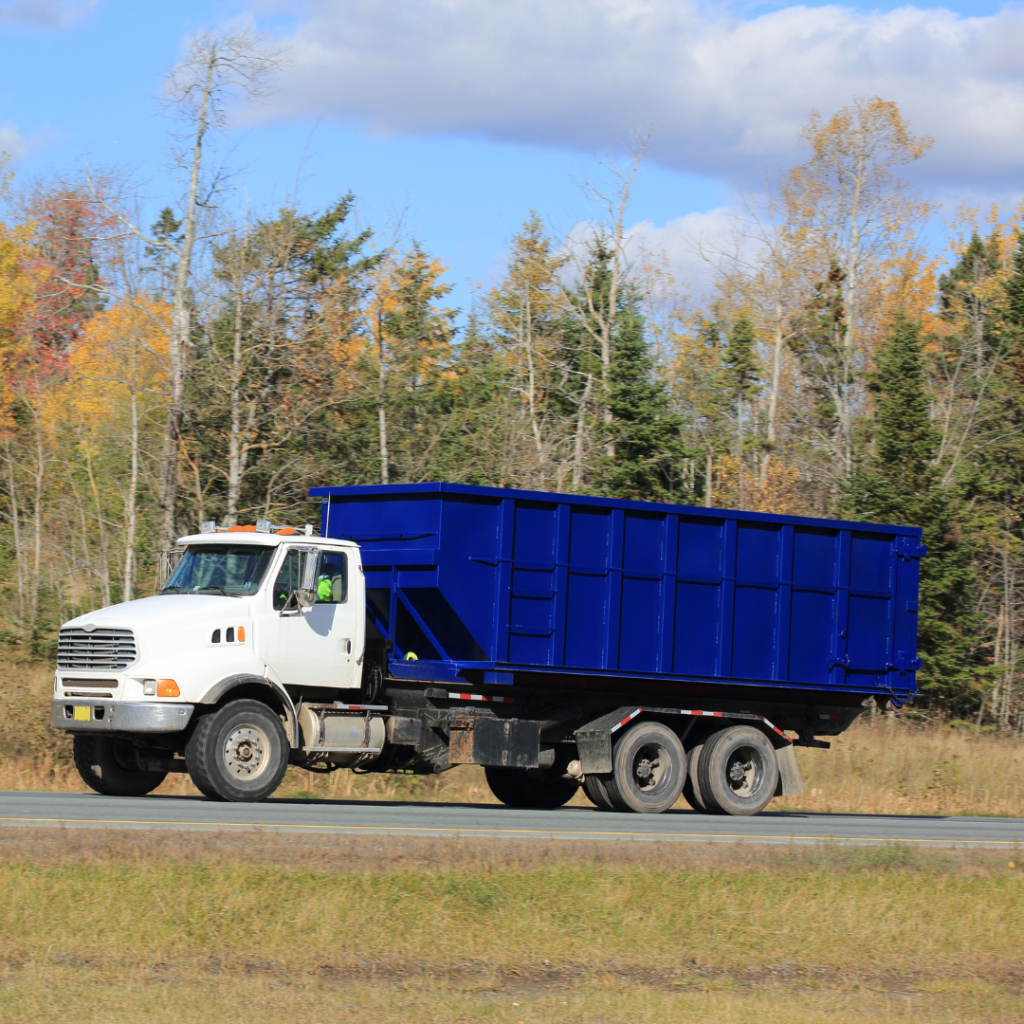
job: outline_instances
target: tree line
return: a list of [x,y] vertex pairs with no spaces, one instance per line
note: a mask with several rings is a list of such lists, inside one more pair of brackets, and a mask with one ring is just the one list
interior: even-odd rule
[[153,592],[164,552],[201,521],[317,521],[309,486],[437,480],[918,525],[924,529],[919,676],[925,703],[985,726],[1024,734],[1024,693],[1018,664],[1023,618],[1015,581],[1024,564],[1019,497],[1024,464],[1024,242],[1019,223],[964,210],[949,228],[949,256],[937,257],[921,243],[921,229],[935,212],[901,175],[901,168],[926,157],[932,140],[914,135],[894,103],[861,98],[827,118],[812,114],[802,131],[807,158],[739,201],[730,236],[696,243],[714,285],[693,300],[660,253],[645,250],[627,228],[630,196],[647,142],[598,167],[593,219],[565,238],[532,212],[510,244],[502,278],[464,310],[452,309],[444,267],[420,240],[354,226],[352,194],[317,212],[290,205],[264,216],[228,217],[209,139],[225,125],[231,92],[261,96],[281,59],[244,35],[199,38],[169,79],[169,102],[181,120],[183,196],[147,225],[138,222],[134,192],[112,172],[23,184],[5,176],[0,241],[0,577],[2,640],[29,655],[51,651],[58,623],[82,610]]

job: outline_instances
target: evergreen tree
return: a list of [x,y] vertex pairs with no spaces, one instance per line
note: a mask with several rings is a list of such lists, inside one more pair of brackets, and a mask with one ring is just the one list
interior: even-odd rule
[[1004,282],[1003,287],[1006,297],[1006,320],[1018,334],[1024,332],[1024,232],[1017,231],[1017,245],[1012,260],[1010,277]]
[[733,326],[723,359],[726,369],[726,385],[734,402],[739,407],[751,401],[760,391],[759,377],[760,365],[755,352],[756,336],[753,325],[748,317],[744,315],[738,318]]
[[665,385],[657,376],[656,367],[644,331],[644,321],[635,292],[626,296],[617,314],[611,357],[608,405],[612,419],[606,433],[611,440],[611,454],[600,461],[597,491],[605,495],[638,500],[671,501],[679,486],[675,472],[682,454],[680,437],[681,421],[671,410]]
[[159,244],[145,247],[145,256],[153,262],[145,268],[153,274],[153,293],[156,298],[163,299],[169,295],[173,287],[173,275],[175,267],[170,246],[180,244],[182,222],[177,220],[171,207],[166,205],[161,211],[159,217],[150,227],[151,235]]
[[791,348],[796,355],[806,376],[806,386],[814,401],[812,413],[817,426],[826,434],[836,434],[839,428],[838,420],[839,406],[847,389],[849,376],[844,367],[843,340],[847,332],[847,317],[843,294],[847,275],[833,259],[826,275],[814,285],[813,292],[801,314],[796,317]]
[[735,426],[738,491],[737,495],[739,507],[747,507],[744,492],[745,456],[747,449],[757,443],[754,436],[747,436],[747,423],[752,402],[760,391],[760,366],[755,352],[756,336],[753,325],[747,316],[741,315],[734,323],[723,358],[726,388],[733,407]]
[[979,639],[979,623],[971,608],[971,595],[977,584],[969,543],[964,543],[964,517],[967,513],[953,488],[943,487],[935,463],[939,438],[931,419],[924,350],[919,326],[900,313],[877,357],[877,370],[869,385],[875,397],[874,451],[857,465],[846,488],[845,510],[853,516],[883,523],[920,526],[928,549],[920,570],[919,653],[924,663],[918,680],[922,693],[962,714],[975,705],[984,670],[973,662]]
[[[985,301],[970,320],[964,333],[972,332],[978,345],[983,348],[986,362],[992,369],[981,376],[975,387],[979,429],[985,432],[985,443],[978,446],[979,454],[971,469],[979,482],[979,487],[996,501],[1008,506],[1003,512],[1013,521],[1019,519],[1017,507],[1024,469],[1024,234],[1018,233],[1016,250],[999,288],[985,288]],[[960,344],[969,345],[973,339],[966,337]],[[975,288],[960,301],[967,302]],[[967,290],[961,277],[961,292]],[[1019,535],[1020,527],[1015,525],[1014,530]]]

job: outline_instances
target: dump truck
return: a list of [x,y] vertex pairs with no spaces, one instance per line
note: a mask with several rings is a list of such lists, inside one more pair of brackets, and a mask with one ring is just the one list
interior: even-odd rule
[[773,798],[803,791],[794,747],[825,747],[869,706],[900,706],[914,696],[919,662],[915,650],[921,532],[915,528],[442,483],[316,488],[322,507],[319,532],[270,523],[220,528],[212,522],[179,541],[180,561],[159,593],[78,616],[60,628],[51,723],[72,733],[76,767],[92,790],[111,795],[146,795],[171,772],[187,772],[200,792],[215,800],[256,801],[272,795],[290,765],[316,772],[442,773],[459,765],[481,765],[493,794],[506,805],[541,810],[562,806],[581,789],[602,810],[655,813],[674,807],[682,795],[698,811],[740,815],[759,813]]

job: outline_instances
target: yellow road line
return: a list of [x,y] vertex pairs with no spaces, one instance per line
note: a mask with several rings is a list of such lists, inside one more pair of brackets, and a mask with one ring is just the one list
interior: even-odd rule
[[30,822],[104,825],[157,825],[177,827],[198,826],[225,828],[251,828],[389,832],[425,832],[461,834],[596,836],[641,837],[657,839],[729,839],[736,840],[753,839],[786,841],[795,840],[822,842],[833,841],[856,842],[888,842],[932,844],[967,843],[974,845],[1006,845],[1015,846],[1024,844],[1024,837],[1018,840],[961,839],[837,836],[811,836],[717,833],[676,833],[546,829],[504,829],[415,826],[393,826],[232,822],[181,822],[135,819],[82,819],[0,816],[0,822]]

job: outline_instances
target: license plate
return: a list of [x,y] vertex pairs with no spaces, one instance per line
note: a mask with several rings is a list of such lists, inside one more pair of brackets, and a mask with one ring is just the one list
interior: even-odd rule
[[74,706],[74,721],[91,721],[91,710],[90,706]]

